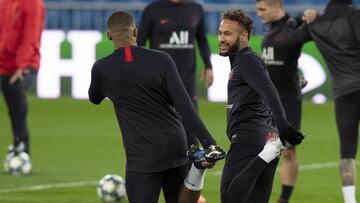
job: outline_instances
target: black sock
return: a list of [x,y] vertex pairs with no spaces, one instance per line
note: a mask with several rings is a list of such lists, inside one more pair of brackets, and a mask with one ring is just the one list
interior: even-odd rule
[[287,185],[282,185],[282,190],[280,198],[283,200],[287,200],[285,201],[289,200],[289,199],[294,188],[293,186]]

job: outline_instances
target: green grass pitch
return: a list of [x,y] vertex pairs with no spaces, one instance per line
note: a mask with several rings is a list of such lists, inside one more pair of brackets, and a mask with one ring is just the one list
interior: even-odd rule
[[[74,100],[68,97],[63,97],[56,100],[41,100],[31,95],[29,99],[30,106],[29,123],[31,131],[31,148],[33,163],[33,173],[25,177],[12,177],[0,171],[0,203],[101,203],[96,194],[96,188],[97,182],[103,175],[111,173],[118,174],[124,177],[125,158],[120,133],[113,110],[112,105],[109,101],[105,101],[101,106],[96,106],[87,101],[81,100]],[[342,202],[341,187],[337,163],[339,158],[338,140],[333,111],[333,103],[322,105],[314,105],[309,102],[305,101],[303,107],[302,129],[307,135],[306,140],[298,149],[298,156],[300,161],[301,169],[293,196],[292,203],[317,203],[321,202],[332,203]],[[216,138],[220,146],[228,149],[229,143],[225,135],[226,123],[226,107],[224,103],[211,103],[201,100],[200,105],[200,114],[210,131]],[[203,192],[209,203],[219,203],[219,188],[220,176],[223,162],[219,162],[214,169],[208,171]],[[5,158],[7,147],[11,142],[11,133],[9,121],[3,99],[0,99],[0,162]],[[280,190],[279,179],[279,172],[277,172],[274,183],[273,194],[270,202],[275,202]],[[162,197],[159,202],[164,202]]]

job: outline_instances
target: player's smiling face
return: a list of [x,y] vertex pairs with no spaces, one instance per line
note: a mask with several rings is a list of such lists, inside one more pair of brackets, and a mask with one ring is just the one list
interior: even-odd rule
[[238,51],[240,46],[240,39],[241,31],[240,26],[238,22],[227,19],[223,19],[221,22],[218,32],[219,50],[219,55],[223,56],[227,56],[234,52]]

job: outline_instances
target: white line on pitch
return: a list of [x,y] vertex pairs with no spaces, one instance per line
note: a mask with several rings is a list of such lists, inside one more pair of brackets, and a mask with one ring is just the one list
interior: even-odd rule
[[91,185],[95,185],[99,182],[97,181],[82,181],[78,182],[74,182],[62,183],[52,184],[36,185],[23,187],[6,189],[0,189],[0,194],[5,193],[20,192],[37,191],[50,189],[59,188],[64,188],[79,187]]
[[[62,183],[52,184],[36,185],[23,187],[6,189],[0,189],[0,194],[18,192],[38,191],[43,190],[61,188],[66,188],[79,187],[91,185],[95,185],[99,182],[97,181],[82,181],[78,182],[74,182]],[[333,168],[338,166],[338,162],[325,162],[323,163],[317,163],[304,165],[300,165],[300,167],[299,167],[301,171],[308,170],[314,170],[328,168]],[[220,176],[222,171],[208,171],[208,175],[213,176]]]
[[[338,166],[340,164],[337,162],[325,162],[323,163],[318,163],[302,165],[299,166],[300,171],[312,170],[328,168],[334,168]],[[208,174],[212,176],[221,176],[222,172],[223,171],[216,170],[218,171],[208,171]],[[278,166],[277,172],[281,171],[280,170],[280,168]]]
[[325,163],[317,163],[304,165],[300,165],[299,168],[301,170],[311,170],[327,168],[334,168],[338,166],[339,166],[339,162],[329,162]]

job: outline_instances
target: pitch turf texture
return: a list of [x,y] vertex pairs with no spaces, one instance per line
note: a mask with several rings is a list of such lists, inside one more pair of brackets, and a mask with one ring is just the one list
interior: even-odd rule
[[[33,171],[31,175],[23,177],[13,177],[0,172],[0,203],[101,203],[96,194],[96,185],[102,176],[112,173],[124,176],[125,157],[120,134],[111,103],[107,100],[101,106],[95,106],[84,100],[74,100],[68,97],[63,97],[56,100],[41,100],[31,95],[29,99],[30,107],[29,124],[31,128],[31,148],[33,163]],[[324,105],[315,105],[305,101],[303,107],[302,130],[307,134],[306,141],[297,149],[301,167],[296,189],[293,195],[292,203],[317,203],[321,202],[334,203],[342,202],[341,186],[338,171],[337,163],[339,158],[338,141],[334,118],[333,103],[328,103]],[[226,120],[225,122],[226,107],[224,103],[212,103],[200,101],[200,114],[209,130],[216,138],[220,146],[228,149],[229,143],[225,134]],[[207,172],[203,194],[205,195],[209,203],[219,203],[219,190],[220,176],[223,162],[219,162],[215,168]],[[4,101],[0,99],[0,135],[1,139],[0,152],[0,158],[5,158],[7,146],[11,143],[11,133],[9,121],[7,117]],[[270,202],[275,202],[280,190],[279,179],[279,172],[277,172],[274,183],[273,193]],[[165,202],[162,198],[158,202]]]

